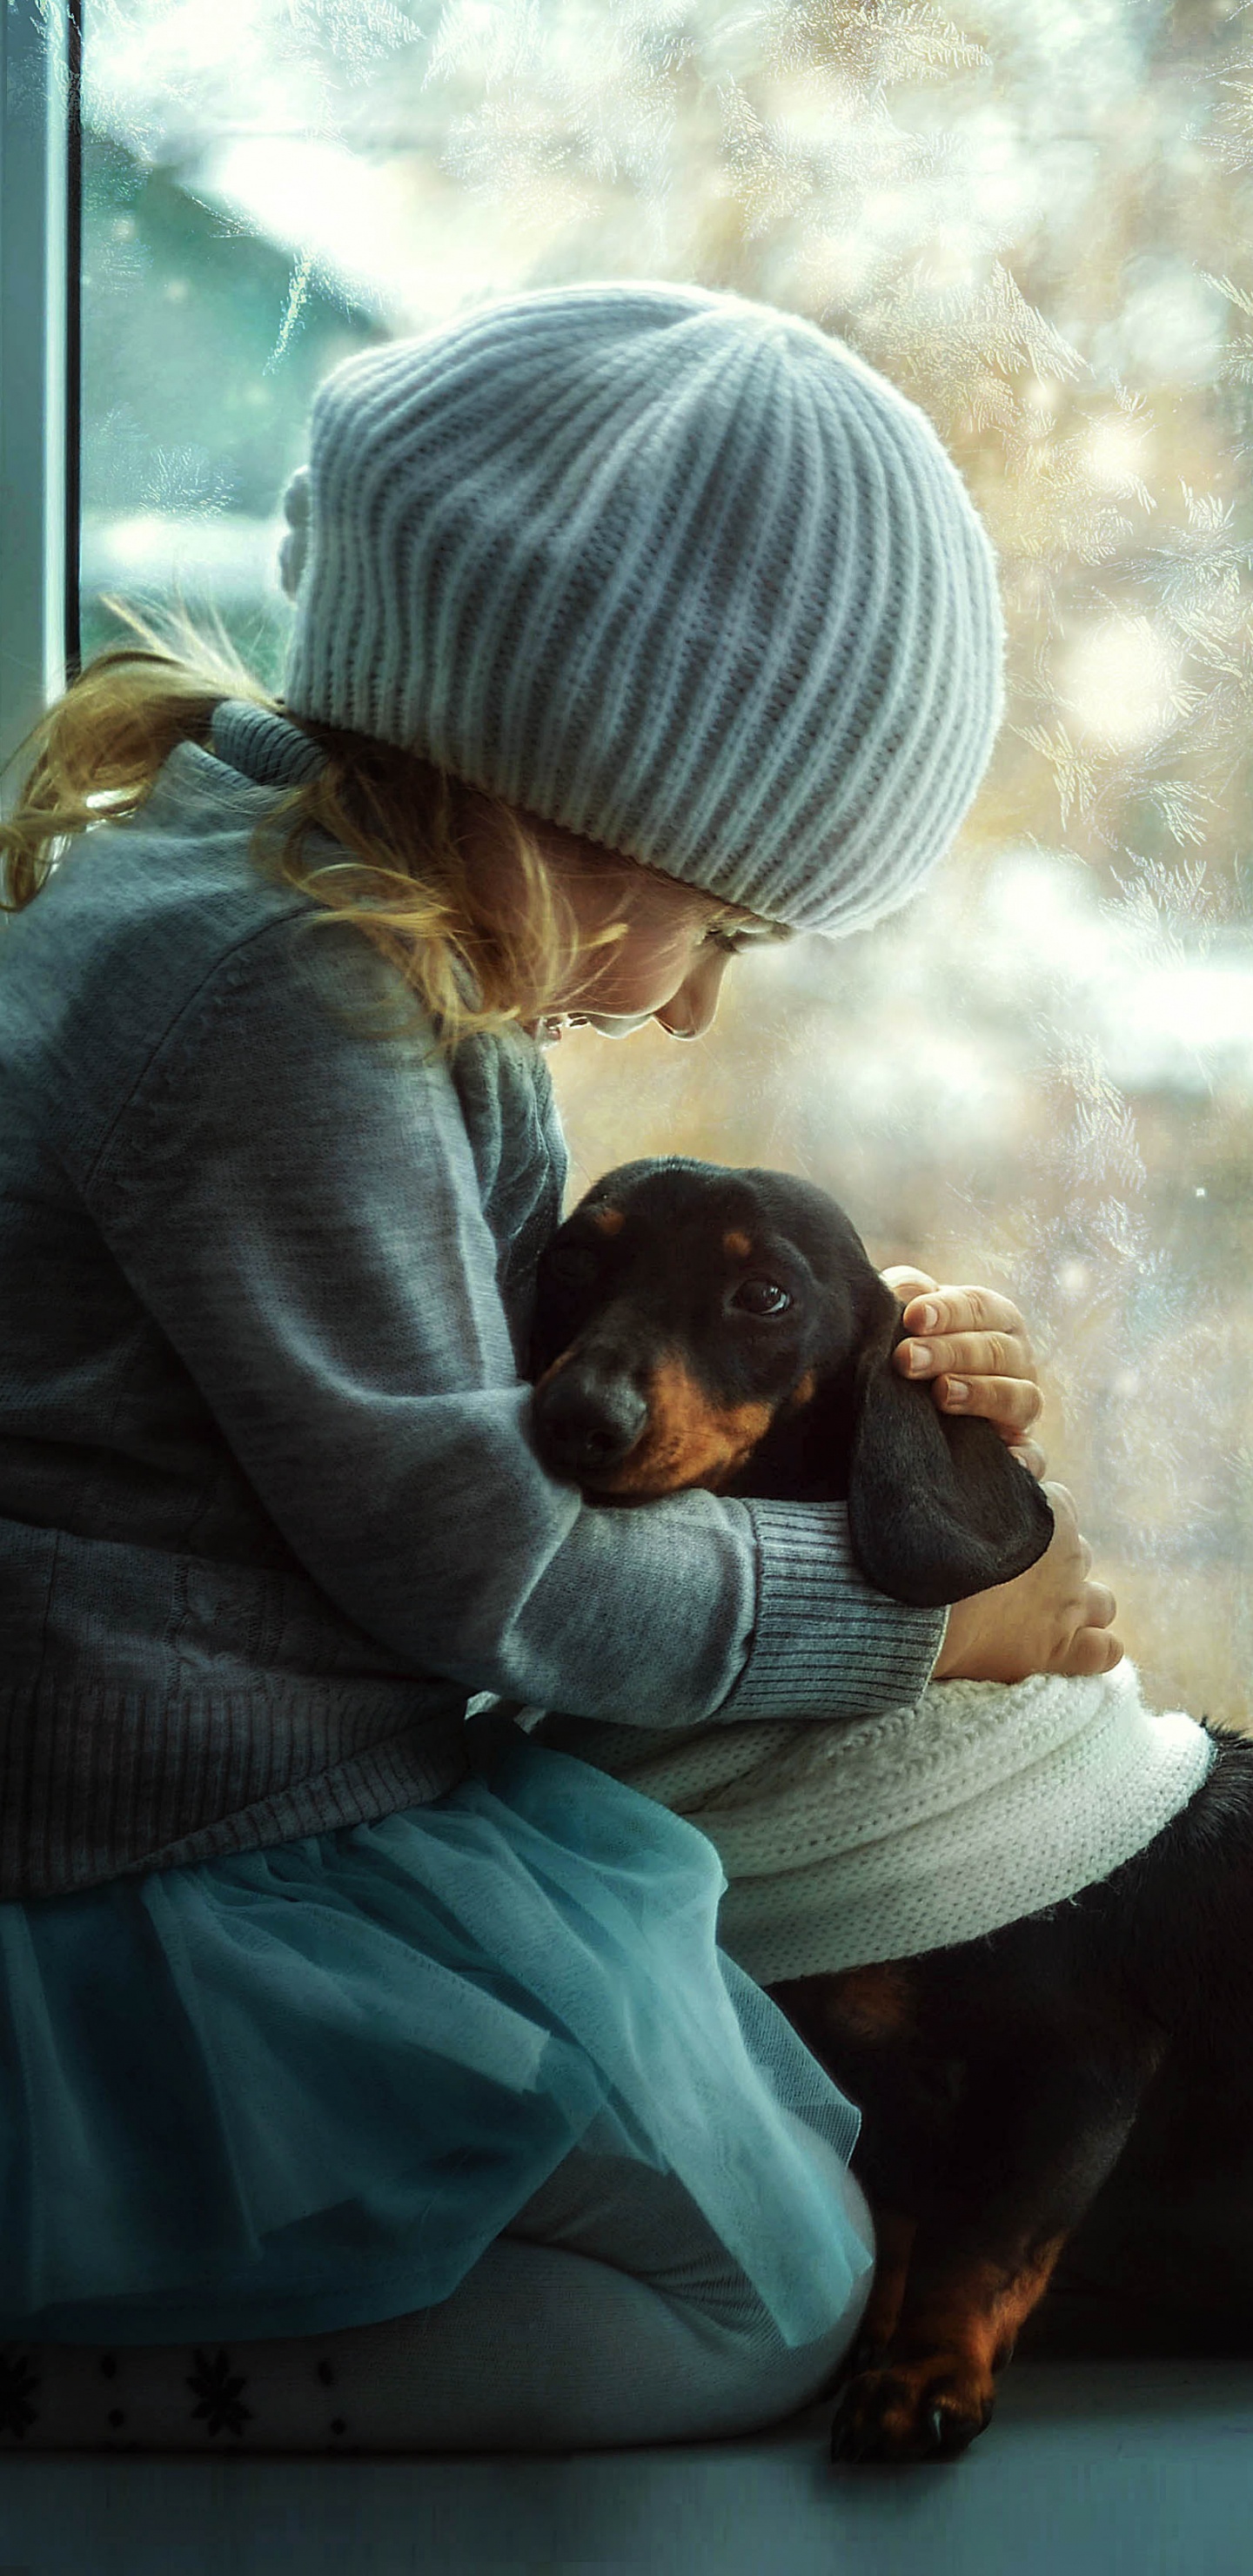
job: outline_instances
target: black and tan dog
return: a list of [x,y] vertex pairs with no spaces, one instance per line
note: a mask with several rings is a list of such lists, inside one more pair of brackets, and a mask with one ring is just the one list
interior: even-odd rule
[[[1051,2281],[1099,2344],[1102,2314],[1113,2326],[1109,2349],[1137,2340],[1231,2350],[1253,2343],[1253,2038],[1253,1741],[1214,1728],[1219,1751],[1203,1788],[1145,1851],[1080,1897],[972,1943],[897,1962],[772,1986],[773,1998],[864,2115],[854,2165],[875,2213],[880,2251],[871,2306],[837,2406],[832,2446],[837,2459],[903,2459],[957,2454],[989,2422],[997,2375]],[[533,1357],[535,1438],[549,1467],[604,1504],[629,1505],[694,1485],[763,1498],[846,1499],[857,1559],[876,1587],[911,1604],[942,1604],[1011,1579],[1044,1552],[1052,1525],[1047,1499],[986,1423],[950,1419],[890,1366],[900,1313],[844,1214],[819,1190],[783,1175],[673,1160],[624,1166],[601,1181],[556,1235],[541,1265]]]

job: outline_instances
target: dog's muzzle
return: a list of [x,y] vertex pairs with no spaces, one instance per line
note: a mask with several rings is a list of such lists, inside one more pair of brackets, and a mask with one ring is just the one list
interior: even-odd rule
[[542,1459],[554,1474],[584,1483],[622,1464],[644,1432],[650,1415],[647,1399],[622,1373],[610,1374],[573,1361],[556,1364],[535,1390],[532,1418]]

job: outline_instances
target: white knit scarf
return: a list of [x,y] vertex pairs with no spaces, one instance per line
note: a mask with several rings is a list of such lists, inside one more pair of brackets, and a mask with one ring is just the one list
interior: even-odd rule
[[978,1937],[1081,1892],[1145,1847],[1201,1786],[1215,1756],[1215,1742],[1190,1716],[1146,1709],[1134,1667],[1125,1661],[1107,1676],[1077,1679],[1038,1675],[1016,1685],[952,1682],[929,1686],[918,1703],[861,1723],[709,1725],[683,1733],[547,1717],[535,1731],[538,1740],[577,1755],[692,1821],[716,1846],[727,1880],[717,1938],[759,1984],[911,1956]]

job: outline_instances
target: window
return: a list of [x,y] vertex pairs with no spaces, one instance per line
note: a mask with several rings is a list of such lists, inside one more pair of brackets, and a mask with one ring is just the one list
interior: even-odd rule
[[1053,1467],[1071,1482],[1154,1693],[1219,1716],[1242,1715],[1253,1640],[1253,1231],[1248,1202],[1253,1013],[1247,741],[1253,704],[1250,459],[1253,442],[1253,21],[1239,4],[1146,6],[1143,0],[736,0],[456,0],[420,13],[395,0],[87,0],[84,132],[82,622],[88,648],[109,632],[108,594],[211,604],[269,682],[282,668],[277,497],[298,461],[310,390],[342,353],[526,282],[655,273],[737,286],[841,332],[926,407],[967,473],[1000,550],[1011,629],[1010,708],[994,770],[957,854],[896,922],[836,947],[803,941],[740,967],[715,1034],[687,1050],[652,1032],[631,1041],[630,1082],[593,1036],[567,1041],[555,1066],[581,1178],[627,1155],[674,1149],[803,1169],[845,1200],[878,1255],[1012,1286],[1047,1354]]
[[0,145],[0,757],[5,757],[22,739],[50,694],[62,685],[66,652],[77,631],[77,343],[79,26],[76,0],[14,0],[0,12],[0,60],[5,110]]

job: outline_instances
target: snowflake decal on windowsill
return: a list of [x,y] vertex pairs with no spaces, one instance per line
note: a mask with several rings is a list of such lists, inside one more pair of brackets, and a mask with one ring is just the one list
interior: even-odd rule
[[247,2382],[244,2374],[231,2374],[228,2353],[220,2349],[213,2361],[198,2349],[195,2354],[195,2368],[186,2383],[199,2400],[193,2411],[194,2416],[207,2418],[207,2430],[211,2436],[224,2429],[242,2437],[245,2424],[252,2419],[252,2411],[241,2403],[241,2394]]
[[0,2353],[0,2434],[9,2434],[20,2440],[37,2419],[38,2407],[31,2403],[40,2386],[38,2373],[32,2369],[29,2354],[6,2352]]

